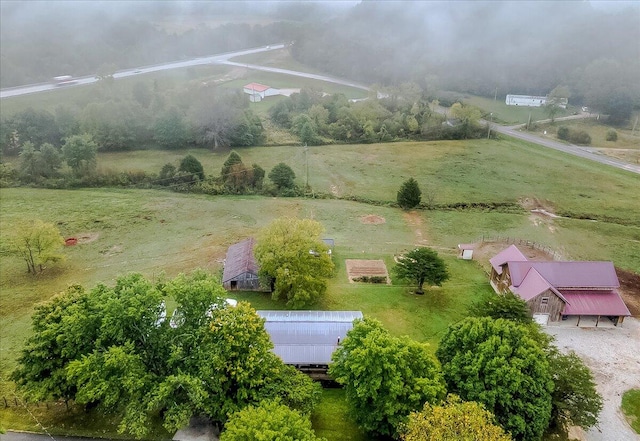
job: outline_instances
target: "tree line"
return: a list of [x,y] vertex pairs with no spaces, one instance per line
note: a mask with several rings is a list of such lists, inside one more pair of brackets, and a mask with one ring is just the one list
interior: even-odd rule
[[[204,416],[224,428],[221,439],[229,441],[252,439],[277,440],[287,433],[292,439],[317,440],[308,417],[319,400],[320,386],[275,356],[263,321],[247,303],[229,306],[219,281],[201,270],[169,280],[152,282],[137,274],[120,277],[114,286],[98,285],[89,291],[77,284],[37,307],[33,317],[33,335],[28,339],[12,378],[23,393],[33,400],[63,399],[79,405],[121,415],[119,430],[143,438],[155,417],[159,416],[167,430],[174,431],[186,425],[192,416]],[[479,301],[471,307],[471,316],[448,327],[434,355],[427,345],[404,337],[393,336],[375,319],[356,320],[332,358],[329,372],[345,389],[350,414],[363,430],[371,435],[411,441],[461,439],[533,441],[575,425],[587,429],[595,425],[603,404],[589,370],[575,353],[562,354],[532,320],[525,302],[515,296],[491,296]],[[172,314],[166,309],[168,300],[176,305]]]
[[636,41],[640,39],[640,31],[637,25],[638,9],[636,4],[624,10],[600,10],[587,3],[577,4],[493,4],[482,2],[462,8],[446,4],[361,2],[337,19],[310,23],[290,51],[296,60],[334,75],[353,79],[369,84],[392,86],[411,81],[431,92],[439,89],[503,99],[508,94],[546,95],[558,86],[566,86],[572,103],[589,107],[594,111],[611,115],[613,124],[625,124],[634,109],[640,109],[640,87],[636,79],[640,76],[640,60]]
[[[175,430],[187,424],[191,416],[203,415],[230,431],[221,439],[242,440],[256,433],[300,433],[300,439],[316,440],[307,417],[319,399],[319,386],[276,357],[262,321],[248,304],[229,305],[219,279],[200,270],[169,280],[149,281],[137,273],[120,277],[112,287],[101,284],[90,290],[76,284],[36,308],[33,318],[33,334],[27,342],[12,378],[27,397],[36,400],[60,399],[122,415],[119,430],[143,438],[155,416],[160,416],[167,430]],[[375,319],[357,320],[332,356],[329,374],[344,387],[351,415],[363,430],[374,436],[389,436],[407,441],[451,439],[538,440],[546,433],[564,432],[572,424],[586,429],[596,424],[602,403],[589,370],[574,353],[562,354],[532,319],[526,303],[512,294],[500,296],[489,294],[472,305],[467,318],[448,327],[434,354],[426,345],[406,337],[394,337]],[[283,218],[274,221],[260,232],[255,251],[263,282],[271,288],[273,300],[285,301],[287,307],[297,309],[318,303],[335,268],[327,247],[319,238],[323,228],[316,220]],[[419,248],[402,255],[392,272],[400,279],[415,282],[421,295],[423,283],[440,286],[449,276],[445,263],[432,249]],[[31,225],[13,242],[13,251],[28,262],[29,269],[56,254],[62,238],[52,225]],[[28,260],[32,251],[37,261]]]

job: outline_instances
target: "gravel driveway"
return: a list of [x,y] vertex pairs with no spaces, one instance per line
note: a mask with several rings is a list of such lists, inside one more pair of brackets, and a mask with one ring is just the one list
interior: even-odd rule
[[586,441],[628,441],[640,440],[640,436],[633,431],[627,423],[620,409],[621,397],[624,392],[633,388],[640,388],[640,320],[628,316],[621,327],[607,328],[585,328],[556,326],[550,325],[544,330],[556,338],[556,345],[562,352],[575,351],[591,370],[597,384],[597,388],[604,400],[604,406],[600,416],[599,426],[581,434],[580,438]]

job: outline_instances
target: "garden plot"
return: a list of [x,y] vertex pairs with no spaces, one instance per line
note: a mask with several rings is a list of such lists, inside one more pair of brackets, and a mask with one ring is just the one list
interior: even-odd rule
[[352,283],[357,279],[364,277],[384,277],[387,284],[391,284],[386,266],[383,260],[371,260],[349,259],[345,259],[349,282]]

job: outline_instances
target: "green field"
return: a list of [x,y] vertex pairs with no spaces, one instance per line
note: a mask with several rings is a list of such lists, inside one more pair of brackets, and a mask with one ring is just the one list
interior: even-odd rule
[[[466,95],[463,100],[465,104],[470,104],[480,108],[488,114],[493,112],[492,119],[493,122],[509,125],[528,123],[531,114],[531,122],[550,118],[546,113],[544,108],[540,107],[507,106],[504,99],[499,96],[496,100],[484,97]],[[555,117],[560,117],[574,114],[579,110],[570,106],[565,110],[561,109]]]
[[636,433],[640,434],[640,389],[633,389],[624,393],[622,397],[622,402],[621,406],[624,413],[629,423]]
[[[256,232],[276,217],[293,216],[316,219],[324,225],[327,237],[335,238],[335,276],[330,280],[327,296],[314,307],[325,309],[357,309],[382,321],[391,332],[429,343],[433,350],[447,325],[464,317],[470,303],[491,291],[485,273],[477,263],[455,259],[456,244],[496,235],[532,240],[556,250],[565,258],[613,260],[616,265],[640,273],[640,207],[637,202],[638,176],[507,138],[496,142],[487,140],[326,146],[309,148],[307,155],[301,147],[264,147],[238,150],[245,163],[257,163],[267,170],[284,160],[296,171],[298,184],[304,183],[307,159],[309,164],[309,182],[315,191],[345,199],[355,196],[379,202],[375,205],[336,199],[308,199],[180,194],[162,190],[114,189],[55,190],[19,188],[0,190],[0,239],[5,240],[16,223],[33,218],[56,224],[64,236],[80,237],[85,243],[64,249],[67,259],[35,277],[26,274],[22,261],[1,254],[0,351],[0,396],[12,397],[13,385],[6,380],[29,330],[32,307],[75,282],[91,287],[100,282],[112,284],[117,276],[134,270],[154,279],[164,274],[171,276],[200,267],[218,274],[227,246]],[[418,244],[432,245],[443,255],[453,277],[440,288],[429,290],[425,296],[416,296],[404,285],[365,285],[348,283],[344,260],[348,258],[383,259],[391,268],[394,255]],[[202,161],[207,174],[217,175],[229,151],[146,151],[99,155],[100,169],[159,171],[162,165],[192,153]],[[44,423],[79,434],[100,433],[114,437],[114,420],[42,407],[29,409]],[[400,184],[410,176],[416,177],[424,195],[431,195],[438,209],[404,213],[385,204],[393,201]],[[329,418],[350,427],[339,392],[327,391],[313,425],[330,440],[363,439],[357,430],[351,439],[332,434]],[[35,430],[37,425],[25,410],[0,408],[0,418],[5,426]],[[537,218],[517,204],[526,199],[561,214],[571,214],[573,218]],[[238,294],[233,296],[250,302],[257,308],[283,308],[264,294]],[[448,205],[465,202],[485,204],[472,209],[443,209]],[[368,215],[383,217],[386,222],[376,225],[362,223],[361,218]],[[488,209],[491,203],[509,204],[504,209]],[[97,426],[82,422],[83,418],[100,421]],[[586,215],[598,220],[577,219]],[[165,437],[160,430],[153,436]]]

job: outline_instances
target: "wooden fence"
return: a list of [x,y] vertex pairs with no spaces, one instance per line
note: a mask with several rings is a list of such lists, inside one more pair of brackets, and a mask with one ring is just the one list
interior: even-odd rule
[[558,252],[554,249],[546,245],[543,245],[533,241],[521,239],[513,237],[494,235],[484,235],[476,241],[481,243],[490,242],[498,242],[518,245],[523,246],[542,251],[552,256],[554,260],[563,260],[563,256]]

